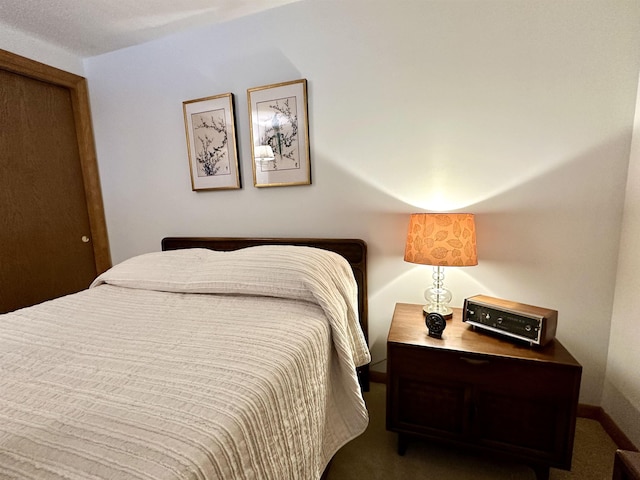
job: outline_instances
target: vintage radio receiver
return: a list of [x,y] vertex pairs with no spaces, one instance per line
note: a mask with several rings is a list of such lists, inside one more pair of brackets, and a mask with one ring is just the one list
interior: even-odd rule
[[531,345],[544,346],[555,337],[558,311],[554,310],[523,304],[482,295],[478,295],[465,299],[463,311],[462,320],[476,327],[480,328],[526,342]]

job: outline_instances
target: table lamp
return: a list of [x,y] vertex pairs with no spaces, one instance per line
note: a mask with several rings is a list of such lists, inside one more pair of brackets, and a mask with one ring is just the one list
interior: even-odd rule
[[438,313],[447,318],[451,318],[453,312],[449,306],[452,296],[451,292],[444,287],[444,267],[451,266],[473,266],[478,264],[477,255],[474,215],[463,213],[420,213],[411,215],[407,235],[404,258],[406,262],[433,266],[433,285],[425,291],[425,298],[427,302],[423,309],[425,313]]

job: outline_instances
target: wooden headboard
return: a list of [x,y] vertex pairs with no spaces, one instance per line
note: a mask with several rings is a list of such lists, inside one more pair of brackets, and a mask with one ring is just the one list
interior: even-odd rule
[[[292,245],[313,247],[327,250],[338,253],[348,261],[352,268],[358,287],[358,306],[360,323],[365,336],[368,340],[367,274],[366,270],[367,246],[363,240],[355,239],[286,238],[243,238],[221,237],[167,237],[162,240],[162,251],[190,248],[204,248],[219,251],[232,251],[248,247],[262,245]],[[369,391],[369,365],[358,368],[358,374],[363,391]]]

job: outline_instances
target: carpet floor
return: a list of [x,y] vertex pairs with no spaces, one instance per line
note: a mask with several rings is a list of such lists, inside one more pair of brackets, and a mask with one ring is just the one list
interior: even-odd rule
[[[385,429],[385,384],[372,383],[370,392],[364,393],[370,417],[370,424],[363,434],[343,447],[333,459],[327,480],[388,480],[392,479],[413,480],[461,480],[465,479],[492,480],[536,480],[532,469],[525,465],[483,456],[456,448],[440,446],[434,443],[411,440],[404,456],[397,455],[397,435]],[[597,421],[578,417],[571,472],[557,469],[551,469],[550,480],[611,480],[616,446]]]

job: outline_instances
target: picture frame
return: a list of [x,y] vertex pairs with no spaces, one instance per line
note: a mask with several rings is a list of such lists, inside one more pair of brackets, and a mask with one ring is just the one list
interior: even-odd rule
[[307,79],[301,79],[247,89],[250,130],[253,177],[255,187],[267,187],[301,185],[311,185],[311,173],[307,100]]
[[192,190],[224,190],[241,188],[241,181],[238,158],[232,92],[183,102],[183,110],[189,162]]

